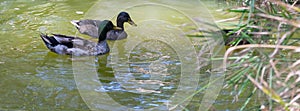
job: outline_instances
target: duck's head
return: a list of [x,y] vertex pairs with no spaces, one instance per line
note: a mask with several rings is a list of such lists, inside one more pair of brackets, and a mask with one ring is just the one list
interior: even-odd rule
[[117,17],[117,26],[123,28],[123,24],[124,22],[128,22],[130,25],[137,26],[131,18],[127,12],[120,12],[118,16]]
[[116,26],[114,26],[112,22],[108,20],[106,20],[102,21],[99,25],[98,31],[99,33],[98,32],[99,35],[99,41],[102,41],[106,39],[106,35],[108,31],[115,29],[119,30],[122,29]]

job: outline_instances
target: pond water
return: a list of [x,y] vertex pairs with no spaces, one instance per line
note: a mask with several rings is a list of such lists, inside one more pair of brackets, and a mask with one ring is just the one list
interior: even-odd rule
[[[88,110],[92,109],[99,110],[122,110],[125,108],[131,108],[135,110],[156,108],[154,110],[161,110],[172,109],[181,110],[186,104],[188,109],[193,110],[198,110],[200,106],[201,99],[205,97],[203,92],[198,93],[193,99],[180,106],[182,101],[198,89],[202,88],[209,82],[212,73],[208,70],[212,67],[210,63],[203,61],[197,57],[205,45],[204,41],[210,41],[206,38],[188,38],[183,35],[188,34],[197,34],[194,30],[202,24],[194,22],[194,18],[198,18],[210,21],[213,20],[209,12],[201,9],[206,7],[198,7],[191,9],[190,5],[194,6],[201,5],[198,1],[181,2],[179,1],[165,1],[163,2],[154,0],[122,2],[117,1],[71,0],[3,0],[0,3],[0,12],[1,16],[0,21],[1,26],[0,31],[0,84],[1,88],[0,93],[0,110]],[[68,35],[79,36],[91,40],[97,41],[84,35],[79,34],[75,28],[69,23],[70,20],[87,18],[96,19],[110,19],[114,22],[116,16],[121,9],[129,12],[132,18],[139,26],[135,27],[126,24],[125,29],[129,35],[128,39],[117,41],[108,41],[111,48],[111,52],[105,55],[94,57],[74,57],[63,55],[58,55],[49,51],[45,46],[39,36],[40,33],[58,33]],[[230,95],[230,91],[222,90],[216,101],[206,101],[209,104],[213,104],[214,109],[219,110],[237,110],[243,104],[243,98],[240,98],[241,102],[231,103],[232,99]],[[212,2],[203,2],[212,10],[212,14],[218,19],[219,15],[213,11],[218,7]],[[212,100],[217,96],[212,96]],[[201,69],[196,67],[201,66]]]

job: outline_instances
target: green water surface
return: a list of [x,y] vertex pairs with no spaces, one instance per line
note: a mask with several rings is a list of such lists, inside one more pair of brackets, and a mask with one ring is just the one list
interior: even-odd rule
[[[86,39],[95,40],[83,35],[79,34],[75,28],[69,23],[70,20],[88,18],[104,18],[111,19],[117,15],[119,5],[131,3],[124,1],[113,1],[97,6],[98,12],[89,9],[99,1],[93,0],[0,0],[0,62],[0,110],[35,110],[39,111],[48,110],[90,110],[79,94],[74,78],[72,66],[73,57],[64,55],[58,55],[48,50],[38,35],[41,33],[57,33],[82,37]],[[96,64],[84,64],[98,68],[99,78],[104,86],[94,90],[120,96],[110,96],[122,105],[137,109],[141,109],[155,107],[165,103],[172,95],[177,90],[180,79],[181,63],[172,46],[153,41],[146,41],[137,47],[133,47],[129,56],[120,57],[120,60],[127,57],[131,60],[127,61],[130,67],[124,70],[125,76],[117,76],[126,86],[128,90],[122,89],[120,85],[114,81],[115,79],[112,66],[117,64],[118,68],[122,68],[122,64],[111,62],[109,54],[97,57]],[[134,8],[127,7],[126,11],[131,11],[132,17],[140,27],[133,27],[127,24],[126,27],[131,38],[140,37],[144,34],[147,34],[148,26],[161,22],[160,28],[149,29],[149,31],[157,32],[162,26],[167,31],[174,30],[174,34],[181,33],[185,33],[195,29],[195,26],[190,26],[190,24],[184,24],[184,22],[193,22],[184,16],[176,15],[179,12],[166,10],[163,6],[151,5]],[[155,76],[158,81],[154,81],[157,83],[164,81],[166,85],[162,88],[160,93],[150,88],[157,88],[157,85],[152,85],[146,86],[142,84],[135,86],[137,82],[127,81],[126,77],[134,75],[136,79],[145,80],[152,77],[144,73],[140,70],[149,70],[149,66],[154,71],[164,74],[164,80],[159,76]],[[240,103],[232,104],[230,95],[228,91],[223,91],[214,105],[216,110],[235,110],[242,105]],[[141,91],[136,89],[146,87],[150,87],[147,91],[153,91],[154,94],[136,95],[134,93]],[[211,13],[216,13],[217,6],[215,2],[207,2],[209,8],[214,7]],[[196,98],[190,105],[191,109],[197,109],[199,104]],[[206,83],[208,79],[209,73],[201,75],[200,79]],[[113,42],[109,41],[109,46],[114,46],[114,43],[123,44],[126,40],[118,42]],[[186,11],[190,14],[196,17],[200,14],[193,11]],[[158,13],[153,12],[153,6],[158,10],[162,10]],[[159,3],[172,5],[172,2],[159,2]],[[154,37],[161,35],[159,32],[150,36]],[[192,4],[193,0],[181,5]],[[111,12],[99,13],[105,10],[111,10]],[[156,0],[150,0],[146,3],[157,2]],[[163,22],[158,20],[171,20],[168,22]],[[150,61],[154,63],[151,65],[146,63]],[[178,29],[182,27],[185,27],[180,31]],[[102,107],[111,103],[105,103]],[[148,10],[141,12],[142,9]],[[104,103],[106,98],[103,98]],[[138,38],[133,40],[140,40]]]

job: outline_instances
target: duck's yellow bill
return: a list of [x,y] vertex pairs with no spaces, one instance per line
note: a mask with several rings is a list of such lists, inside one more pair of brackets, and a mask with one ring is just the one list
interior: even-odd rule
[[133,22],[135,21],[133,21],[130,19],[129,18],[128,23],[131,25],[136,26],[138,25]]

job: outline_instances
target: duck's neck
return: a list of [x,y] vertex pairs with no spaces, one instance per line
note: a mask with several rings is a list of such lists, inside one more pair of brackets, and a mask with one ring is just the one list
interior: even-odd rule
[[124,29],[124,21],[117,20],[117,27],[122,28],[123,31]]

